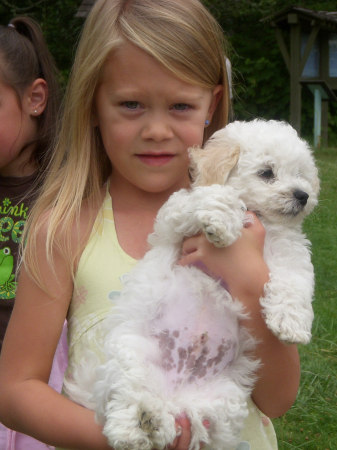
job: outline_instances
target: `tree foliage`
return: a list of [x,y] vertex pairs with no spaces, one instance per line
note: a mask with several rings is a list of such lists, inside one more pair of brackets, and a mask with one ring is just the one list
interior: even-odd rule
[[[335,0],[320,1],[268,0],[203,0],[204,3],[217,19],[221,25],[229,42],[229,56],[231,60],[233,69],[234,99],[234,109],[236,118],[243,119],[249,119],[257,116],[267,118],[289,120],[290,94],[290,78],[276,41],[275,33],[271,26],[261,20],[294,5],[317,11],[337,11]],[[302,94],[302,134],[312,139],[313,121],[313,95],[304,88]],[[329,142],[337,142],[337,103],[330,103],[329,132]]]
[[61,84],[65,85],[72,62],[74,49],[83,21],[84,20],[75,17],[76,12],[82,0],[0,0],[0,12],[1,24],[6,25],[11,18],[20,15],[27,15],[33,18],[40,24],[49,47],[52,54],[60,71]]
[[[259,117],[289,120],[290,86],[289,75],[278,47],[273,29],[263,19],[294,4],[313,10],[337,11],[336,0],[317,1],[307,0],[201,0],[220,23],[227,37],[229,49],[228,54],[232,63],[233,73],[234,103],[235,118],[248,119],[259,116]],[[84,20],[74,16],[82,0],[0,0],[0,22],[5,25],[14,15],[28,15],[34,18],[40,23],[51,51],[61,72],[61,82],[65,85],[73,58],[74,48]],[[303,88],[302,129],[304,135],[311,138],[313,125],[313,98],[311,93]],[[330,103],[329,138],[337,141],[337,104]]]

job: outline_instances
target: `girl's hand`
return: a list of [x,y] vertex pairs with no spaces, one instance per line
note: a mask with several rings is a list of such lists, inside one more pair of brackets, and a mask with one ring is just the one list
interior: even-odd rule
[[177,436],[171,445],[167,446],[169,450],[188,450],[191,438],[191,428],[189,419],[184,415],[181,416],[176,418],[176,424]]
[[[173,442],[168,448],[170,450],[188,450],[190,444],[191,436],[191,427],[189,419],[186,415],[182,415],[176,419],[176,426],[178,433],[177,437]],[[210,428],[209,427],[209,423],[206,419],[203,423],[206,429]],[[204,446],[203,443],[200,443],[201,450]]]
[[232,295],[238,298],[245,297],[245,294],[256,295],[259,297],[262,293],[263,287],[268,280],[268,270],[263,258],[263,251],[265,232],[264,227],[255,215],[251,212],[247,213],[248,219],[241,236],[237,241],[230,246],[223,248],[218,248],[209,242],[203,234],[188,238],[184,242],[182,248],[182,256],[179,262],[182,266],[190,265],[197,266],[212,277],[221,279],[224,283]]

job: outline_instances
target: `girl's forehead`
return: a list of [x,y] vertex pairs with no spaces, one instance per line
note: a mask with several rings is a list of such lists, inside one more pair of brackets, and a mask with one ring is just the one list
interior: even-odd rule
[[107,57],[104,65],[104,69],[108,66],[112,67],[113,66],[118,68],[118,70],[122,70],[138,66],[155,65],[162,66],[154,57],[144,50],[137,46],[127,41],[122,42],[112,50],[110,52]]
[[144,50],[129,42],[125,42],[110,52],[104,64],[101,79],[101,83],[118,84],[130,84],[136,86],[151,86],[160,83],[164,86],[169,85],[178,89],[193,90],[201,86],[197,83],[188,82],[167,68],[153,56],[148,53]]

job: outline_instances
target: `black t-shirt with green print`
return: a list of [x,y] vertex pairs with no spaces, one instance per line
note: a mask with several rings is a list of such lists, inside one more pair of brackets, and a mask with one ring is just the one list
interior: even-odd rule
[[0,177],[0,352],[1,350],[4,336],[11,313],[14,305],[15,295],[17,285],[16,274],[16,269],[18,262],[19,245],[21,241],[23,229],[30,209],[35,197],[33,191],[36,181],[36,174],[26,177]]

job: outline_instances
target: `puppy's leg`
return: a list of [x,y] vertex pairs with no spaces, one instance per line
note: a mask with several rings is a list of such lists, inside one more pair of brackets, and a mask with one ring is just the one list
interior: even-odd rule
[[265,258],[270,271],[270,278],[264,289],[264,295],[260,300],[264,317],[268,328],[281,340],[288,343],[306,344],[310,341],[313,316],[312,304],[314,289],[314,273],[308,241],[300,234],[293,230],[286,230],[279,228],[271,229],[266,227]]
[[173,441],[176,436],[175,425],[175,421],[173,415],[168,413],[162,400],[151,395],[146,391],[141,392],[132,390],[130,393],[134,398],[126,398],[117,400],[113,399],[106,404],[106,420],[103,429],[103,433],[107,438],[110,445],[117,450],[150,450],[154,448],[159,450],[164,448]]
[[214,185],[209,187],[209,192],[204,192],[204,187],[199,187],[202,198],[199,202],[199,206],[196,212],[198,219],[201,224],[201,228],[208,240],[217,247],[224,247],[233,243],[241,235],[245,214],[246,208],[244,204],[239,198],[236,191],[228,186]]
[[208,240],[215,245],[220,247],[230,245],[240,236],[243,224],[244,216],[246,208],[244,204],[239,198],[234,189],[228,186],[218,185],[196,187],[191,190],[181,190],[172,195],[160,210],[158,216],[155,226],[155,232],[150,238],[151,245],[167,243],[181,244],[184,237],[191,236],[199,233],[204,232]]
[[[191,435],[190,450],[199,450],[201,441],[204,445],[204,448],[210,450],[234,449],[239,441],[240,434],[244,425],[244,421],[248,415],[247,399],[248,395],[245,389],[241,389],[235,382],[228,377],[224,376],[221,384],[217,384],[213,392],[207,386],[208,396],[200,392],[198,399],[190,402],[190,406],[187,405],[186,411],[191,423]],[[205,428],[205,421],[208,421],[209,427]]]
[[282,341],[287,343],[304,344],[309,344],[311,337],[311,328],[314,315],[310,298],[308,302],[303,301],[304,291],[298,290],[298,286],[289,284],[290,280],[277,280],[271,273],[271,278],[265,287],[265,293],[264,297],[260,299],[262,310],[266,324],[271,331]]
[[[163,388],[160,372],[151,362],[150,356],[156,352],[153,343],[140,336],[119,336],[117,332],[111,338],[109,351],[111,356],[107,362],[98,368],[94,390],[98,418],[103,424],[103,432],[111,446],[117,450],[127,449],[132,450],[150,450],[154,448],[161,449],[173,441],[176,435],[174,417],[168,409],[168,404],[161,395]],[[141,347],[146,347],[148,352],[143,359],[141,352]]]

